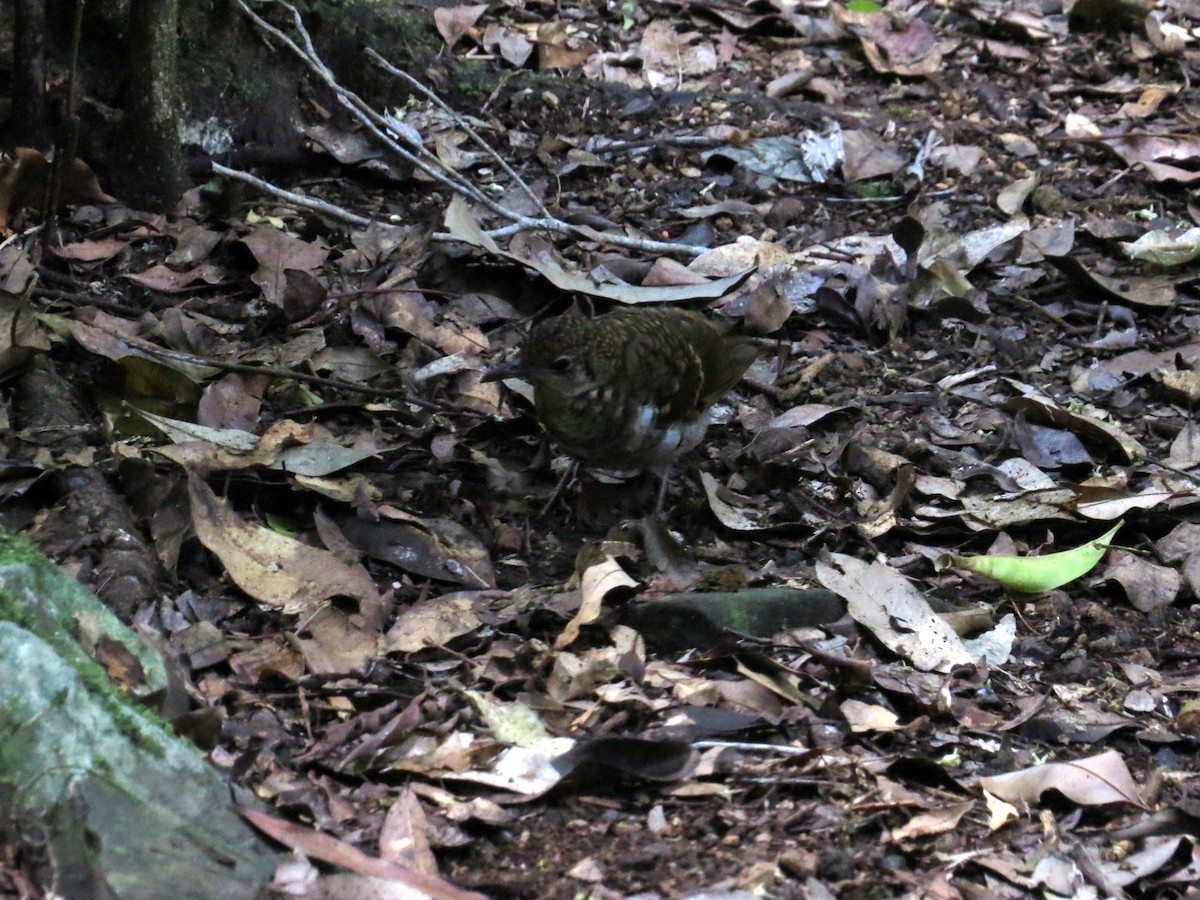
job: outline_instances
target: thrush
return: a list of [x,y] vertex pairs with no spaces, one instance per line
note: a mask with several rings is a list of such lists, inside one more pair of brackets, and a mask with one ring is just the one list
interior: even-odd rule
[[672,308],[629,307],[595,317],[571,313],[537,323],[521,346],[518,357],[487,372],[485,381],[521,376],[533,383],[535,412],[545,432],[571,456],[589,465],[607,469],[654,472],[664,478],[673,461],[699,444],[706,430],[712,405],[734,386],[758,354],[752,339],[732,335],[696,312]]

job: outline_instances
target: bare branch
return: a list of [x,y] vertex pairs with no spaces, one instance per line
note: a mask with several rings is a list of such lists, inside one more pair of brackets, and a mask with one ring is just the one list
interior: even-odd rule
[[232,169],[214,162],[211,165],[213,173],[246,183],[289,204],[299,208],[308,209],[336,220],[360,227],[366,227],[373,223],[371,219],[358,215],[326,201],[286,190],[243,171]]
[[[541,230],[648,252],[681,256],[697,256],[709,248],[600,232],[576,227],[547,213],[539,217],[525,216],[497,202],[458,173],[445,167],[440,160],[417,142],[402,145],[397,137],[402,139],[391,120],[372,109],[361,97],[339,84],[334,75],[319,57],[297,10],[285,0],[273,0],[291,11],[295,28],[303,47],[255,13],[245,0],[236,0],[239,7],[261,29],[287,47],[319,78],[329,87],[341,105],[387,148],[423,172],[436,182],[513,223],[504,228],[487,233],[494,238],[524,231]],[[545,208],[528,187],[490,147],[488,152],[537,204],[544,213]],[[390,73],[403,76],[412,84],[416,80],[372,54]],[[449,109],[426,88],[418,85],[420,91],[444,109]],[[486,147],[486,141],[471,131],[472,139]],[[281,189],[270,186],[271,192],[280,195]],[[436,239],[450,239],[448,235],[438,234]],[[454,116],[460,124],[464,124],[461,116]]]
[[408,73],[392,64],[371,48],[366,48],[366,54],[387,72],[403,80],[450,116],[452,120],[462,128],[480,148],[492,158],[495,162],[522,190],[537,207],[540,213],[547,218],[551,215],[541,200],[503,157],[474,130],[468,119],[453,109],[423,84]]

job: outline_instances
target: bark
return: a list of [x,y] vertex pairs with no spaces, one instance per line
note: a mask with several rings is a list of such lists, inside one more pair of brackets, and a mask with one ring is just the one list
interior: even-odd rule
[[[94,548],[94,566],[89,579],[109,606],[125,621],[131,621],[135,613],[152,600],[159,575],[155,557],[146,543],[124,499],[99,469],[83,466],[68,466],[60,473],[62,498],[37,529],[47,535],[70,536],[74,542]],[[19,380],[14,420],[18,427],[40,436],[41,446],[81,455],[88,445],[81,436],[88,433],[91,424],[75,400],[71,389],[46,355],[40,357],[24,370]]]
[[15,146],[30,146],[45,150],[49,134],[49,127],[46,119],[45,80],[46,61],[45,56],[46,24],[45,0],[15,0],[14,45],[14,59],[12,93],[12,113],[10,121],[10,141]]
[[178,0],[135,0],[131,3],[124,57],[124,117],[117,136],[118,148],[112,174],[114,193],[136,208],[167,209],[174,205],[186,187],[185,166],[179,134],[180,116],[178,73]]

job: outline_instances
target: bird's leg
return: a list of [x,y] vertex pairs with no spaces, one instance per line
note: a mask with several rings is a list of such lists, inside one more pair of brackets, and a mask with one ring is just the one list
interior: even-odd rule
[[659,473],[660,481],[660,486],[655,511],[655,516],[661,516],[663,510],[670,479],[670,467],[664,469]]
[[566,487],[577,474],[579,466],[578,461],[572,460],[570,464],[565,470],[559,480],[546,503],[539,514],[539,518],[544,518],[553,506],[560,498]]

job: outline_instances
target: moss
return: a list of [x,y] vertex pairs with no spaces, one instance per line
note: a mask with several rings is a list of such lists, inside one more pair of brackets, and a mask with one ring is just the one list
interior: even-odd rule
[[[501,73],[490,63],[480,60],[463,59],[457,61],[456,88],[466,98],[484,99],[491,95],[500,83]],[[548,82],[559,83],[552,79],[547,79]]]
[[[75,653],[62,658],[75,669],[88,692],[99,700],[118,731],[138,747],[160,756],[164,755],[166,750],[164,742],[173,736],[173,730],[170,724],[152,711],[136,705],[112,683],[103,667],[77,649]],[[61,648],[56,647],[62,656]]]
[[[261,45],[251,42],[250,25],[241,14],[230,16],[222,2],[199,2],[180,5],[180,81],[188,109],[196,108],[196,98],[218,99],[226,110],[236,110],[243,106],[256,107],[271,99],[271,77],[264,77]],[[214,110],[202,110],[203,115]]]
[[46,558],[34,544],[22,535],[0,528],[0,562],[6,562],[14,564],[28,564],[33,565],[46,562]]
[[[161,754],[163,739],[174,735],[170,724],[152,711],[139,706],[110,680],[104,668],[80,647],[75,638],[77,630],[72,621],[57,622],[47,608],[34,606],[2,585],[5,571],[16,573],[26,570],[32,577],[26,585],[27,593],[35,594],[38,600],[47,599],[52,592],[73,590],[78,588],[25,537],[0,528],[0,620],[7,621],[37,636],[50,645],[61,659],[76,671],[83,686],[97,698],[122,734],[145,749]],[[70,697],[60,695],[53,698],[54,703],[60,705],[70,702]],[[125,643],[138,643],[138,638],[130,632],[124,635]],[[96,599],[97,613],[109,614]]]
[[896,185],[889,179],[880,179],[856,183],[851,186],[851,191],[858,197],[864,199],[876,199],[895,196],[898,192]]

